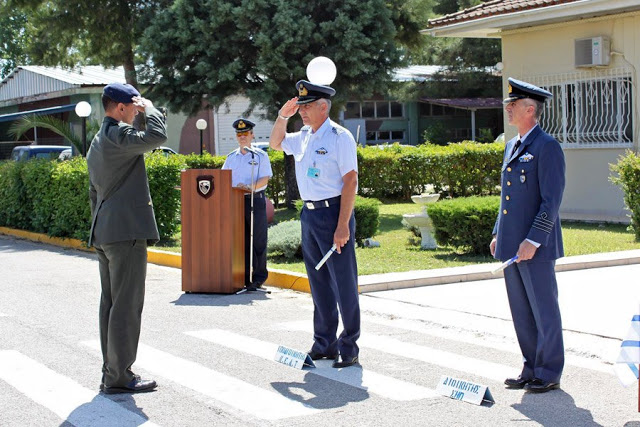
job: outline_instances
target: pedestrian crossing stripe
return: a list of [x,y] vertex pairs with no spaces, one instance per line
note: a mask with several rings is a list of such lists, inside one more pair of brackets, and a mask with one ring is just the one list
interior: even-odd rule
[[137,414],[128,410],[117,403],[100,395],[95,391],[89,389],[69,378],[57,373],[43,364],[36,361],[15,350],[0,350],[0,380],[4,381],[27,397],[55,414],[62,419],[77,427],[86,427],[113,425],[123,426],[125,425],[151,427],[156,425]]
[[[236,378],[229,376],[193,362],[150,347],[141,343],[138,349],[137,359],[134,366],[141,368],[153,375],[167,379],[246,413],[265,420],[275,420],[292,417],[318,414],[319,410],[287,398],[276,392],[263,389]],[[100,341],[86,341],[80,343],[100,353]]]
[[[358,366],[344,369],[336,369],[331,367],[331,361],[315,361],[317,367],[308,371],[309,373],[362,389],[386,398],[398,401],[409,401],[439,397],[435,390],[389,377]],[[264,341],[220,329],[210,329],[197,331],[184,332],[188,335],[267,360],[272,361],[274,355],[278,348],[278,344]]]
[[[389,337],[371,334],[367,334],[360,337],[357,343],[362,348],[368,348],[402,357],[416,360],[458,371],[480,376],[500,382],[518,372],[516,368],[461,355],[455,353],[434,349],[426,346],[408,343]],[[291,330],[306,331],[310,328],[307,322],[298,321],[287,323],[283,326]]]
[[[455,330],[445,329],[438,327],[427,328],[422,322],[406,319],[389,319],[372,316],[363,316],[363,320],[380,325],[405,330],[458,342],[505,352],[513,354],[520,355],[521,353],[515,338],[509,342],[498,342],[485,339],[479,339],[476,335],[468,336]],[[566,365],[570,365],[591,370],[611,374],[611,365],[604,362],[599,359],[578,356],[571,354],[565,354],[565,361]]]

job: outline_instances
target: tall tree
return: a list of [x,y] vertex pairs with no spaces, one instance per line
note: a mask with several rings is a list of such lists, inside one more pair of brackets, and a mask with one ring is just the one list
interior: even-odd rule
[[82,64],[94,64],[108,67],[123,66],[125,70],[125,77],[128,83],[137,86],[138,82],[136,71],[136,53],[137,41],[147,23],[159,7],[168,3],[170,0],[117,0],[109,1],[83,0],[6,0],[7,6],[27,16],[31,37],[25,48],[31,62],[43,65],[71,67]]
[[6,77],[17,65],[28,65],[29,59],[27,52],[27,47],[31,39],[30,32],[27,21],[27,16],[23,11],[9,7],[7,0],[0,0],[0,79]]
[[[151,78],[155,81],[154,96],[164,100],[177,109],[192,113],[202,108],[204,100],[212,108],[220,107],[229,95],[246,94],[253,106],[261,105],[269,118],[274,118],[282,103],[296,94],[295,82],[306,77],[306,65],[316,56],[328,56],[336,65],[339,74],[332,85],[337,91],[332,111],[334,115],[341,110],[339,106],[351,98],[364,98],[384,91],[391,71],[403,62],[399,39],[416,40],[418,25],[413,26],[410,15],[399,0],[310,0],[302,3],[283,0],[177,0],[172,6],[160,12],[145,33],[142,46],[150,54]],[[291,206],[297,196],[291,158],[288,164],[287,206]],[[393,19],[404,24],[399,32]]]

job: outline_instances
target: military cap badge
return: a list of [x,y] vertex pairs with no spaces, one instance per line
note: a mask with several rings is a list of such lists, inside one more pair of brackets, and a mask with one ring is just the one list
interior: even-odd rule
[[307,96],[308,92],[308,91],[302,82],[301,84],[300,82],[299,87],[299,96]]

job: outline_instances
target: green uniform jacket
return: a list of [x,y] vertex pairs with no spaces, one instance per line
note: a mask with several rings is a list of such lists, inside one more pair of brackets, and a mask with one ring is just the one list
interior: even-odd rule
[[90,185],[89,193],[90,197],[92,217],[91,231],[88,244],[103,244],[138,239],[146,239],[154,242],[159,240],[159,235],[152,205],[143,154],[159,146],[167,140],[166,129],[162,113],[152,107],[147,107],[145,112],[146,116],[146,131],[138,131],[131,126],[109,117],[105,117],[99,132],[94,138],[87,156]]

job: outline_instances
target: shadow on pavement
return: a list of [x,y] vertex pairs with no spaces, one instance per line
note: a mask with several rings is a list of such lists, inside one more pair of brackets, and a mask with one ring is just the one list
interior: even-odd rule
[[131,394],[122,394],[106,396],[102,394],[97,394],[92,401],[81,405],[73,410],[64,422],[59,427],[63,427],[85,425],[103,425],[106,420],[113,419],[114,416],[119,416],[118,424],[130,426],[138,426],[148,422],[148,416],[143,412],[142,408],[138,407],[134,398]]
[[244,305],[249,305],[253,303],[253,301],[261,301],[269,299],[265,293],[259,292],[246,292],[240,295],[230,294],[193,293],[182,293],[178,299],[171,302],[173,304],[179,306],[221,306]]
[[520,403],[512,405],[513,408],[520,412],[529,419],[545,426],[602,426],[595,422],[591,413],[589,410],[577,407],[573,398],[561,389],[541,394],[537,394],[525,392]]
[[[365,390],[345,384],[340,383],[327,378],[320,377],[309,371],[304,378],[304,382],[271,382],[273,388],[288,399],[299,402],[316,409],[328,409],[341,407],[346,405],[351,402],[357,402],[365,400],[369,398],[369,393]],[[362,369],[358,369],[360,377],[361,381]]]

